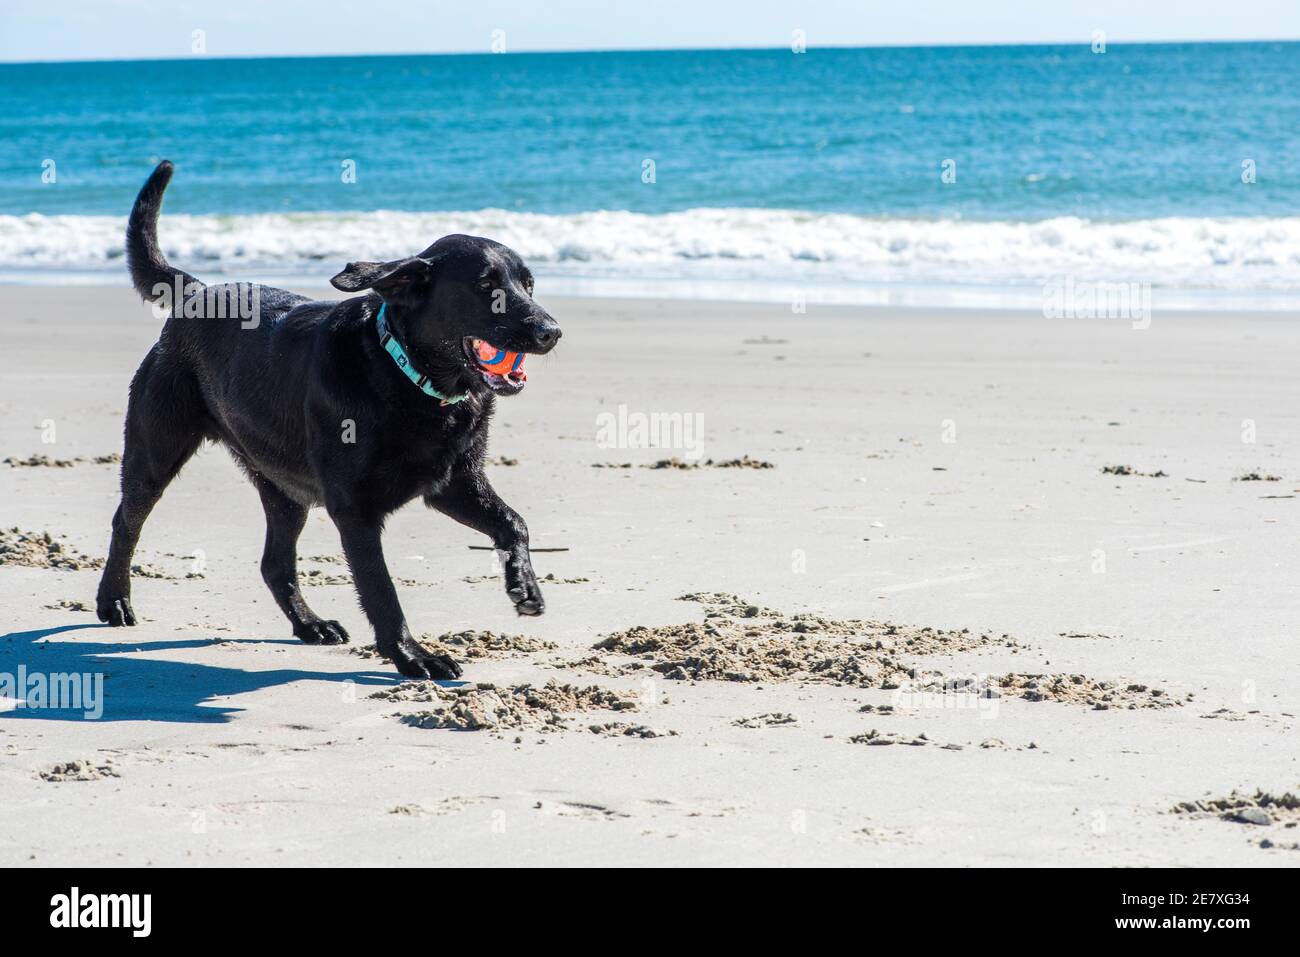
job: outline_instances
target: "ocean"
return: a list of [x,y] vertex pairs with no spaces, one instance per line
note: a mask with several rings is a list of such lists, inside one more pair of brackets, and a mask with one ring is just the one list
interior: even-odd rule
[[1300,304],[1300,43],[1263,43],[1059,46],[688,51],[163,61],[0,65],[0,282],[125,282],[120,233],[136,191],[158,158],[177,163],[160,232],[168,256],[198,275],[322,283],[348,260],[406,256],[451,231],[499,238],[526,256],[548,291],[983,305],[1036,302],[1050,280],[1150,283],[1168,302]]

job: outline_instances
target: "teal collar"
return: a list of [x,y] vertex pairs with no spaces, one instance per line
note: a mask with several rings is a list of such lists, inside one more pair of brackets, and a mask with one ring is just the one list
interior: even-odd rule
[[376,317],[376,328],[380,338],[380,344],[389,354],[403,373],[426,394],[440,400],[442,406],[457,404],[467,398],[469,393],[451,396],[445,395],[431,386],[427,377],[416,370],[403,347],[390,331],[385,317],[386,302],[380,308]]

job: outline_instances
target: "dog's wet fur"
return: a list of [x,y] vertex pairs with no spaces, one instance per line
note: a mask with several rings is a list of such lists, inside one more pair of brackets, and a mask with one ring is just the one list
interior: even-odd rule
[[[336,525],[364,612],[373,627],[378,649],[411,679],[452,679],[462,671],[449,656],[429,654],[412,638],[381,550],[381,532],[387,516],[414,498],[488,536],[503,555],[506,593],[520,614],[540,615],[545,605],[531,564],[526,523],[494,491],[483,472],[487,435],[496,394],[514,394],[522,383],[490,374],[475,363],[470,346],[477,338],[507,351],[548,353],[560,338],[559,324],[532,299],[533,278],[518,254],[495,241],[462,235],[445,236],[417,256],[390,262],[353,262],[331,280],[336,289],[360,295],[339,302],[317,301],[269,286],[207,286],[166,262],[157,243],[157,218],[173,164],[164,161],[155,169],[134,203],[125,248],[135,289],[148,301],[158,301],[169,288],[184,290],[131,382],[121,476],[121,502],[113,518],[111,546],[97,596],[97,617],[115,626],[136,624],[130,598],[130,567],[142,525],[165,488],[205,439],[224,444],[258,489],[267,519],[261,574],[297,637],[308,643],[334,644],[349,641],[341,624],[314,614],[300,594],[295,546],[311,506],[324,506]],[[417,368],[443,396],[469,394],[463,401],[445,405],[416,386],[381,346],[374,321],[382,303],[390,330]],[[256,316],[241,318],[237,310],[185,309],[225,297],[257,305]]]

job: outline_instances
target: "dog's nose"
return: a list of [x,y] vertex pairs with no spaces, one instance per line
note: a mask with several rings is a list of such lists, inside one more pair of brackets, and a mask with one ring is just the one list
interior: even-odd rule
[[547,321],[537,325],[533,333],[533,337],[539,350],[550,351],[562,336],[562,331],[555,321]]

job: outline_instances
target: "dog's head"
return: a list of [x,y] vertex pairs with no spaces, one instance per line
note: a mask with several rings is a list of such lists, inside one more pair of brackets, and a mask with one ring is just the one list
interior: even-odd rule
[[480,355],[494,351],[479,346],[484,342],[501,351],[543,355],[553,349],[562,334],[558,323],[532,298],[534,283],[530,270],[513,250],[492,240],[456,234],[443,237],[419,255],[389,262],[353,262],[331,280],[332,286],[346,292],[374,291],[389,305],[387,316],[391,329],[410,354],[415,366],[444,392],[460,392],[486,389],[497,395],[516,395],[524,386],[523,370],[496,372],[486,369]]

